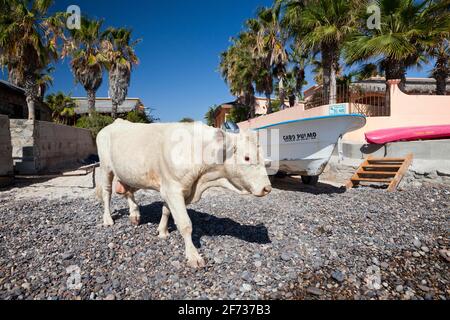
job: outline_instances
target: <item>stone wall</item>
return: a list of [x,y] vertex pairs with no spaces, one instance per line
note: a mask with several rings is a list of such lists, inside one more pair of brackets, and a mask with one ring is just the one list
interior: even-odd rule
[[0,187],[4,186],[8,184],[12,181],[13,171],[12,148],[11,143],[11,139],[9,125],[9,117],[2,115],[0,115]]
[[15,169],[18,174],[31,174],[47,172],[55,172],[65,168],[72,167],[80,164],[80,161],[97,152],[95,142],[91,134],[88,130],[61,125],[49,122],[18,120],[11,120],[11,131]]

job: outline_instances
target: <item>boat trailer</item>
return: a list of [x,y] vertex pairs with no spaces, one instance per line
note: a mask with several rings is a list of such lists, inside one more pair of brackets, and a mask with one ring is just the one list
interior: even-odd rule
[[62,177],[75,177],[86,176],[92,173],[92,189],[96,188],[96,179],[95,177],[97,168],[100,167],[100,162],[80,167],[75,170],[71,171],[59,172],[46,174],[30,175],[15,175],[14,178],[19,179],[29,179],[31,180],[50,179]]

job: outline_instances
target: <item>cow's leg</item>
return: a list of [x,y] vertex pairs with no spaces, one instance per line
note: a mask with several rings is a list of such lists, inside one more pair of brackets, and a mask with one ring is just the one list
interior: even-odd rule
[[183,238],[185,243],[185,253],[188,260],[188,265],[194,268],[205,267],[205,260],[201,257],[193,243],[192,238],[192,223],[189,217],[186,207],[185,200],[181,192],[177,193],[169,193],[165,198],[174,219],[175,223]]
[[105,226],[110,226],[114,225],[114,222],[111,215],[110,204],[111,201],[112,187],[114,176],[113,172],[108,170],[103,169],[102,172],[102,183],[101,181],[102,189],[102,198],[104,206],[104,209],[103,222]]
[[130,220],[133,225],[138,226],[140,223],[140,212],[139,207],[136,202],[134,195],[135,190],[130,190],[126,192],[125,196],[127,199],[129,205],[130,211]]
[[159,235],[158,237],[162,239],[166,239],[169,237],[168,224],[170,215],[170,211],[168,206],[165,202],[162,209],[162,215],[160,223],[158,229]]

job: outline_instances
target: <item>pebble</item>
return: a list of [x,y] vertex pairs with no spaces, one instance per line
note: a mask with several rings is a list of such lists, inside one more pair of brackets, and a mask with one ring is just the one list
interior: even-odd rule
[[102,276],[100,276],[96,278],[96,282],[99,284],[102,284],[106,282],[106,278]]
[[426,252],[424,253],[429,253],[430,251],[430,249],[428,247],[424,246],[422,248],[421,246],[421,251]]
[[281,255],[281,259],[284,261],[290,261],[292,258],[291,254],[287,253],[282,253]]
[[244,283],[241,288],[241,291],[244,292],[248,292],[252,290],[252,286],[250,284]]
[[21,287],[26,290],[30,290],[31,288],[31,287],[30,283],[26,282],[24,283],[23,283]]
[[252,274],[250,272],[246,271],[244,271],[241,276],[242,279],[248,282],[251,282],[253,277],[252,278]]
[[420,248],[422,245],[421,241],[419,239],[415,238],[413,241],[413,245],[417,248]]
[[74,256],[74,254],[69,252],[67,252],[62,255],[62,260],[71,260]]
[[422,255],[418,252],[413,252],[413,257],[418,258]]
[[345,277],[343,273],[340,271],[333,271],[331,275],[334,280],[340,283],[342,283],[343,282]]
[[171,265],[176,269],[180,269],[182,266],[180,262],[178,261],[171,261]]
[[450,262],[450,251],[443,249],[439,251],[439,253],[443,259],[444,258],[447,262]]
[[323,291],[321,289],[314,287],[309,287],[308,289],[307,287],[307,292],[311,294],[316,296],[320,296],[323,295]]
[[403,292],[404,288],[402,285],[398,285],[396,288],[396,291],[400,293],[401,292]]
[[430,290],[430,288],[426,286],[422,285],[418,285],[418,288],[425,292],[431,291]]

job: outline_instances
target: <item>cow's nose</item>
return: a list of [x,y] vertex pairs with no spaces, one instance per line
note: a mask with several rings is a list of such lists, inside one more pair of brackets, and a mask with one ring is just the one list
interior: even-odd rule
[[272,190],[272,188],[269,184],[268,186],[264,187],[263,191],[264,195],[268,195]]

